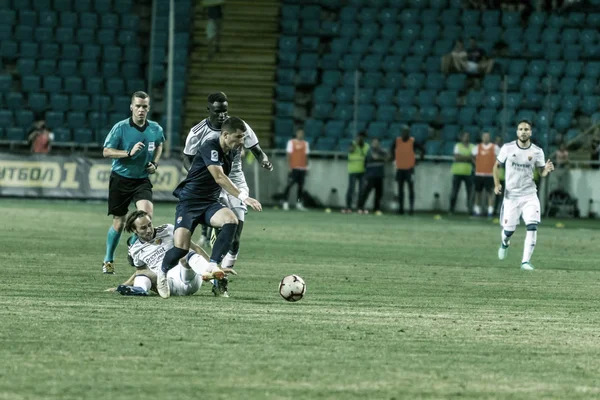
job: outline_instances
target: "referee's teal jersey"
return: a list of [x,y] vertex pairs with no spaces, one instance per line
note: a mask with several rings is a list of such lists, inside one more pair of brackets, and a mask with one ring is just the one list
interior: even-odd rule
[[113,159],[112,166],[112,171],[124,177],[128,178],[139,179],[148,177],[147,166],[152,159],[156,148],[163,143],[165,139],[162,127],[156,122],[147,120],[143,127],[136,126],[130,117],[115,124],[107,136],[104,143],[104,147],[127,151],[131,150],[136,143],[141,142],[146,146],[132,157]]

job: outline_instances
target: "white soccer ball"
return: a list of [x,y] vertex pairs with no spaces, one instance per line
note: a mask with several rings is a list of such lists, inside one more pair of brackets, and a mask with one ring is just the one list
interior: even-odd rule
[[302,299],[306,291],[306,285],[303,279],[297,275],[289,275],[284,277],[281,281],[279,285],[279,292],[282,297],[286,300],[292,302],[298,301]]

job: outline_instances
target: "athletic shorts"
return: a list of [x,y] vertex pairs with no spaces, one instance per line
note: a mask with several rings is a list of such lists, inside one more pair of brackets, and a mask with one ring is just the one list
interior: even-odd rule
[[396,179],[399,183],[400,181],[411,182],[413,179],[414,171],[414,167],[410,169],[397,169],[396,172]]
[[526,225],[533,224],[537,224],[541,221],[540,210],[540,203],[537,194],[533,194],[525,196],[513,198],[504,198],[500,214],[500,224],[505,228],[510,228],[511,231],[519,224],[521,217]]
[[176,210],[175,231],[180,227],[188,229],[193,233],[198,224],[202,224],[210,226],[210,218],[217,212],[226,206],[218,201],[214,202],[205,202],[181,201],[177,204]]
[[148,178],[137,179],[127,178],[120,175],[114,172],[111,172],[109,183],[108,208],[108,215],[113,215],[119,217],[125,216],[131,203],[135,203],[140,200],[147,200],[152,202],[152,184]]
[[476,192],[480,192],[484,190],[487,191],[492,191],[494,188],[494,180],[492,176],[475,176],[475,190]]

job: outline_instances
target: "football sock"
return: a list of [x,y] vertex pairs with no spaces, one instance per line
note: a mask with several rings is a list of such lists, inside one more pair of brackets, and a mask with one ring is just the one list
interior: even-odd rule
[[488,206],[488,215],[493,215],[494,211],[494,207],[492,206]]
[[176,247],[173,247],[165,254],[161,268],[165,274],[171,269],[176,266],[180,259],[186,256],[188,252],[188,250]]
[[147,276],[143,275],[139,275],[134,278],[133,287],[138,287],[145,291],[149,291],[151,287],[151,281]]
[[114,254],[122,233],[117,231],[111,226],[108,231],[106,245],[106,254],[103,262],[114,262]]
[[237,229],[237,224],[224,224],[214,244],[210,258],[210,262],[218,264],[222,261],[225,254],[229,251]]
[[535,224],[527,225],[527,231],[524,246],[523,254],[522,263],[529,262],[533,253],[536,244],[537,234],[537,227]]
[[512,235],[513,235],[514,231],[509,231],[503,230],[502,233],[502,246],[506,248],[507,247],[509,246],[509,242]]
[[238,255],[238,253],[233,253],[232,255],[232,251],[231,251],[226,254],[226,255],[223,260],[221,266],[223,268],[232,268],[235,263],[237,259]]
[[479,205],[475,205],[474,208],[474,213],[478,215],[481,213],[481,209]]
[[196,275],[196,272],[191,268],[182,267],[181,270],[181,277],[182,281],[187,283],[188,282],[192,281]]

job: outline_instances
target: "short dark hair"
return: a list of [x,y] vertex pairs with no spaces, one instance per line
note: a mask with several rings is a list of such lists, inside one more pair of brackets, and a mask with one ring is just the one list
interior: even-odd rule
[[150,215],[145,211],[143,210],[134,210],[127,215],[125,225],[125,230],[130,233],[135,231],[135,221],[139,218]]
[[222,132],[226,131],[229,133],[233,133],[238,131],[236,130],[239,130],[243,132],[246,132],[246,126],[243,120],[237,117],[228,117],[223,123],[221,127]]
[[532,131],[533,127],[533,125],[531,121],[527,119],[522,119],[518,121],[517,126],[521,124],[522,123],[527,123]]
[[360,132],[359,132],[357,136],[360,137],[367,138],[367,133],[366,131],[362,131]]
[[227,102],[228,100],[227,96],[225,93],[221,92],[217,92],[210,94],[208,97],[208,103],[213,104],[211,103],[217,102],[221,103],[223,102]]
[[131,98],[132,103],[134,99],[134,98],[138,98],[143,99],[149,98],[149,96],[146,92],[142,91],[138,91],[134,92]]

